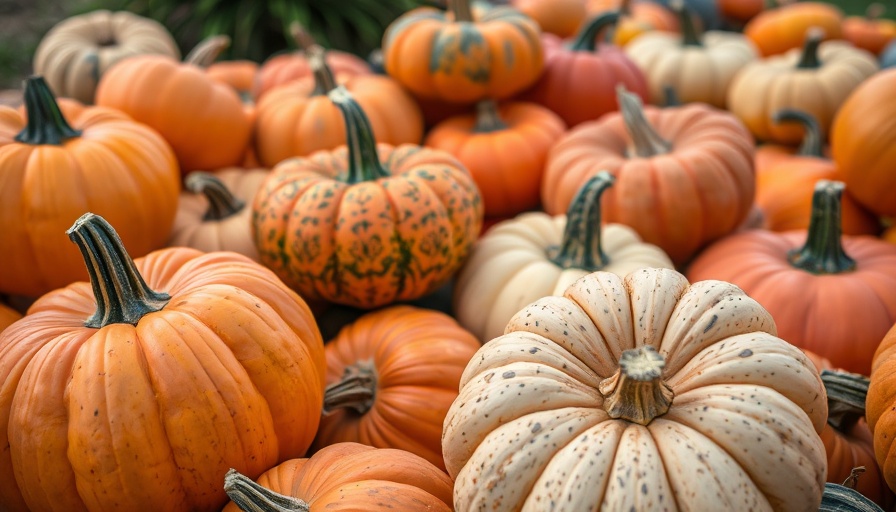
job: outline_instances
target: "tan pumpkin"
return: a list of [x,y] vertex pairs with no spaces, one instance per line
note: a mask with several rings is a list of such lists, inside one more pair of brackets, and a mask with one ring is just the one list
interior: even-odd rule
[[542,298],[520,310],[509,322],[504,334],[481,347],[462,375],[460,393],[446,418],[442,446],[448,473],[455,478],[454,498],[456,510],[518,511],[656,510],[686,505],[689,510],[763,510],[818,511],[828,467],[820,434],[828,414],[823,385],[811,361],[797,348],[776,337],[774,320],[759,304],[734,285],[718,281],[689,282],[673,269],[640,269],[623,278],[609,272],[595,272],[578,280],[561,295]]
[[453,295],[453,310],[459,322],[484,342],[501,335],[507,323],[514,314],[532,301],[548,295],[559,295],[576,280],[596,269],[623,275],[642,267],[673,268],[672,260],[657,246],[643,243],[635,231],[622,224],[601,225],[600,196],[615,180],[608,172],[601,172],[586,182],[572,202],[566,215],[553,216],[540,212],[525,213],[496,225],[476,243],[470,256],[456,280]]

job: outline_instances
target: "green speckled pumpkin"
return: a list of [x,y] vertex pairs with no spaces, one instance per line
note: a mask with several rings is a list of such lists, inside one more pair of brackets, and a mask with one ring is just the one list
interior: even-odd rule
[[348,145],[330,151],[319,151],[306,157],[289,159],[278,164],[255,198],[253,209],[253,231],[262,262],[276,272],[288,285],[314,299],[363,308],[374,308],[400,300],[412,300],[433,291],[447,281],[465,259],[480,231],[483,217],[483,205],[475,182],[461,163],[448,153],[407,144],[395,147],[376,143],[367,117],[345,88],[340,86],[328,94],[345,116]]

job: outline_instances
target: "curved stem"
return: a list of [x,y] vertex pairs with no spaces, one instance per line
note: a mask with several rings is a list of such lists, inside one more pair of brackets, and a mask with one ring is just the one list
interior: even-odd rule
[[836,181],[818,180],[813,193],[812,210],[805,245],[788,253],[788,261],[795,267],[817,274],[836,274],[851,271],[857,267],[855,261],[846,254],[841,244],[841,200],[844,184]]
[[324,49],[317,44],[307,50],[308,61],[315,80],[315,87],[312,95],[325,95],[337,87],[336,81],[331,69],[327,64],[325,59],[326,53]]
[[209,207],[202,219],[208,221],[219,221],[235,215],[245,208],[245,202],[235,197],[222,181],[211,173],[200,171],[193,171],[185,178],[185,186],[190,192],[204,195],[208,201]]
[[821,378],[826,390],[829,410],[827,423],[839,431],[845,432],[856,423],[859,419],[865,415],[865,404],[870,380],[865,376],[840,371],[822,370]]
[[24,103],[27,115],[27,125],[14,137],[17,142],[33,145],[59,145],[68,139],[80,136],[82,132],[71,127],[63,115],[53,94],[42,76],[31,76],[24,81]]
[[638,348],[624,351],[619,363],[620,368],[613,376],[599,383],[599,391],[605,397],[604,408],[612,418],[620,418],[643,425],[649,424],[654,418],[666,413],[671,406],[674,396],[673,390],[663,381],[662,374],[665,364],[664,357],[651,346],[643,346]]
[[366,414],[370,409],[375,401],[377,384],[377,377],[375,368],[371,361],[363,361],[350,366],[346,367],[341,380],[328,386],[325,391],[323,409],[324,415],[339,409],[352,409],[360,415]]
[[126,323],[134,325],[146,314],[161,310],[171,298],[168,294],[150,289],[137,269],[132,259],[126,251],[118,234],[105,219],[92,213],[87,213],[77,220],[66,233],[79,248],[86,264],[97,305],[96,312],[84,322],[87,327],[98,328],[117,323]]
[[647,120],[644,114],[642,100],[636,94],[628,92],[620,83],[617,87],[617,99],[624,122],[633,142],[635,155],[646,158],[671,152],[672,144],[661,137]]
[[499,109],[497,103],[491,99],[487,99],[481,101],[476,104],[476,122],[474,128],[474,132],[479,133],[488,133],[507,129],[508,125],[501,119]]
[[473,15],[469,0],[448,0],[448,10],[453,14],[455,22],[473,22]]
[[824,30],[819,27],[813,27],[808,30],[800,58],[797,65],[797,69],[816,69],[823,66],[818,54],[819,47],[825,36]]
[[217,35],[208,38],[199,43],[184,59],[184,63],[196,65],[201,68],[206,68],[215,62],[222,52],[230,46],[231,40],[227,35]]
[[381,164],[377,151],[375,138],[369,121],[365,113],[344,86],[339,86],[328,93],[328,97],[342,112],[346,125],[348,153],[348,170],[346,182],[352,184],[390,176],[389,172]]
[[583,26],[573,40],[568,46],[569,49],[575,51],[587,51],[591,52],[595,51],[599,37],[607,28],[616,24],[620,17],[620,13],[611,11],[602,14],[594,18]]
[[567,218],[561,245],[554,254],[549,256],[552,261],[562,268],[576,268],[592,271],[600,270],[609,263],[609,259],[603,251],[601,243],[601,205],[600,198],[603,192],[614,183],[615,179],[608,171],[600,171],[580,188],[567,211]]
[[804,111],[792,109],[783,109],[774,113],[772,119],[774,123],[779,124],[785,122],[798,122],[804,127],[804,134],[802,142],[797,154],[803,156],[809,156],[821,158],[825,158],[823,151],[823,136],[820,124],[814,116]]
[[702,31],[698,29],[694,23],[692,13],[685,4],[684,0],[672,0],[669,5],[677,15],[680,23],[682,35],[682,46],[693,46],[702,47]]
[[306,52],[310,49],[316,46],[319,46],[313,37],[299,21],[294,21],[289,25],[289,30],[292,40],[294,41],[301,52]]
[[282,495],[260,485],[232,468],[226,474],[224,480],[224,489],[229,498],[244,512],[309,512],[310,508],[309,504],[297,498]]

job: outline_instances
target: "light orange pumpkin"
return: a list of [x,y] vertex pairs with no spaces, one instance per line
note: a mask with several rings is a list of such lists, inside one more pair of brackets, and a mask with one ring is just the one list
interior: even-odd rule
[[759,13],[744,28],[744,34],[756,44],[762,56],[766,56],[781,54],[803,46],[807,31],[813,27],[819,27],[823,40],[840,39],[842,35],[843,12],[836,6],[826,2],[801,1],[789,3]]
[[866,401],[866,417],[873,436],[874,449],[875,457],[890,488],[896,491],[896,457],[893,453],[896,427],[894,421],[896,417],[896,362],[896,323],[880,339],[879,345],[874,355],[871,376]]
[[881,3],[873,3],[868,6],[865,16],[850,16],[845,19],[842,24],[843,37],[857,47],[864,49],[878,56],[890,42],[896,39],[896,21],[881,18],[887,8]]

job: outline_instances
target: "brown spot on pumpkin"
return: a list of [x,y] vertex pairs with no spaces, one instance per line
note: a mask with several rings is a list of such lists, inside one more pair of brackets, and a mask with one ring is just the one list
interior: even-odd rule
[[738,354],[739,357],[744,358],[754,355],[751,349],[746,349],[744,350]]

